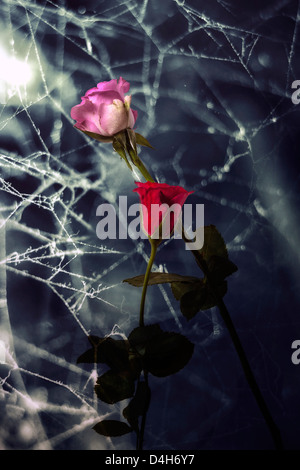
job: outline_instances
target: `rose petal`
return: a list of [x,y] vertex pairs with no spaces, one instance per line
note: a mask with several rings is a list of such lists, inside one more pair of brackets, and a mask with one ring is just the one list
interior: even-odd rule
[[94,87],[86,91],[85,95],[80,99],[83,99],[87,97],[92,93],[96,92],[100,92],[99,91],[97,87]]
[[120,76],[118,86],[121,91],[122,89],[122,91],[124,94],[129,92],[130,86],[129,82],[128,82],[121,77]]
[[90,101],[94,104],[99,107],[102,103],[107,104],[111,104],[115,100],[119,100],[123,102],[123,100],[118,92],[117,92],[113,90],[109,90],[100,92],[98,89],[96,92],[91,93],[88,97],[89,101]]
[[119,100],[114,100],[113,104],[109,105],[101,105],[100,114],[100,120],[101,128],[105,131],[106,135],[113,135],[119,132],[127,127],[128,123],[128,113],[125,107],[123,102]]
[[[142,222],[145,231],[152,237],[158,234],[159,226],[162,224],[163,228],[162,238],[168,238],[172,232],[181,212],[181,209],[186,199],[193,191],[189,192],[179,186],[171,186],[166,184],[147,182],[146,183],[136,182],[137,187],[133,190],[138,193],[142,204]],[[165,221],[171,221],[168,227],[161,223],[167,215],[167,214],[171,208],[169,219],[167,217]]]
[[77,121],[76,126],[82,130],[88,130],[86,131],[101,133],[101,129],[97,109],[88,99],[84,99],[81,104],[74,106],[71,110],[71,118]]
[[90,121],[89,121],[86,120],[80,123],[78,123],[78,122],[73,126],[83,131],[91,132],[93,133],[100,134],[100,131],[98,127],[96,127],[94,123]]
[[97,86],[98,90],[103,91],[115,91],[119,93],[123,101],[124,99],[124,94],[128,92],[130,88],[130,84],[125,80],[121,77],[120,76],[119,81],[117,79],[113,79],[109,81],[103,82],[98,83]]
[[128,126],[132,128],[133,128],[134,125],[136,121],[138,116],[138,112],[135,110],[131,109],[131,110],[133,117],[133,121],[135,121]]

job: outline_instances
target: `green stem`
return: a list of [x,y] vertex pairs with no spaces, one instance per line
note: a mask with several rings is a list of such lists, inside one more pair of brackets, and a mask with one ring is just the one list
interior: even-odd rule
[[139,158],[136,163],[136,165],[139,170],[146,180],[150,182],[155,182],[155,181],[152,177],[143,163]]
[[130,150],[129,153],[131,159],[134,165],[135,165],[146,180],[147,181],[151,182],[155,182],[154,178],[153,178],[149,172],[146,167],[138,156],[133,150]]
[[144,311],[145,301],[148,284],[149,279],[156,253],[157,252],[158,240],[154,240],[149,237],[149,239],[151,246],[151,252],[147,268],[144,279],[143,288],[140,306],[140,319],[139,324],[140,326],[144,326]]
[[[145,302],[147,290],[149,279],[159,243],[159,240],[154,239],[154,240],[149,237],[149,239],[151,246],[151,252],[146,271],[144,279],[143,288],[141,299],[140,308],[140,315],[139,326],[142,327],[144,326],[144,312]],[[142,417],[141,426],[137,438],[137,450],[142,450],[143,448],[144,434],[146,422],[147,413],[147,409],[145,409]],[[148,372],[144,369],[144,376],[146,384],[148,385]]]

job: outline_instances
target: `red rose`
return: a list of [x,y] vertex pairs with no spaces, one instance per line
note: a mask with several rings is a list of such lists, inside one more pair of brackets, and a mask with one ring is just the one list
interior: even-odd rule
[[75,127],[85,132],[93,133],[104,138],[104,141],[112,141],[112,136],[125,129],[133,127],[137,118],[137,111],[130,109],[131,99],[131,95],[124,96],[129,90],[130,84],[120,76],[119,81],[115,79],[105,82],[98,83],[97,86],[87,91],[82,98],[82,102],[71,109],[71,116],[76,122]]
[[142,221],[145,232],[152,238],[169,238],[180,215],[182,207],[189,194],[193,193],[193,191],[189,192],[179,186],[171,186],[167,184],[162,184],[148,181],[147,183],[136,182],[138,187],[133,190],[138,193],[141,201],[142,209]]

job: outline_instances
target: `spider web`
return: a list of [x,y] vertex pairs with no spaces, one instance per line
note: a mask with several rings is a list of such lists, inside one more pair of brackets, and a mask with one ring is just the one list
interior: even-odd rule
[[[75,364],[78,356],[88,348],[87,335],[125,337],[137,324],[141,291],[122,283],[123,279],[144,273],[150,252],[147,240],[99,240],[96,235],[96,209],[100,203],[113,203],[118,214],[118,197],[127,194],[129,204],[138,202],[132,190],[139,175],[131,175],[109,144],[99,144],[73,128],[70,111],[87,89],[102,81],[121,76],[131,83],[132,107],[138,110],[137,129],[157,150],[140,149],[140,156],[158,180],[196,191],[189,202],[205,204],[205,225],[215,224],[225,239],[231,258],[240,269],[230,280],[225,301],[240,334],[261,387],[289,448],[298,447],[296,418],[298,382],[296,367],[290,362],[290,344],[297,338],[299,297],[299,226],[297,221],[299,198],[299,109],[291,100],[293,81],[299,79],[299,1],[240,2],[220,0],[209,2],[189,0],[97,1],[44,1],[2,0],[0,7],[1,49],[30,68],[31,79],[5,80],[5,66],[0,75],[0,166],[1,201],[0,214],[0,289],[1,353],[1,408],[0,447],[6,449],[135,449],[133,436],[116,439],[102,438],[91,429],[102,417],[119,417],[124,406],[109,406],[94,399],[93,384],[103,370]],[[187,324],[168,285],[150,287],[146,304],[146,323],[159,322],[164,329],[182,332],[196,345],[193,358],[184,370],[168,379],[151,379],[152,398],[145,438],[147,449],[219,449],[272,448],[272,443],[246,383],[238,361],[216,309],[202,312]],[[192,257],[177,239],[160,248],[154,269],[199,276]]]

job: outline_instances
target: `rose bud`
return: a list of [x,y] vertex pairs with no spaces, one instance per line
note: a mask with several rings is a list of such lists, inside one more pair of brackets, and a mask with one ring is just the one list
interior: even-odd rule
[[93,137],[100,141],[109,142],[113,142],[113,136],[119,132],[127,128],[133,128],[137,118],[137,111],[130,109],[131,99],[131,95],[124,96],[129,90],[130,84],[120,76],[119,80],[115,79],[105,82],[98,83],[96,87],[89,89],[82,98],[82,102],[71,109],[71,117],[76,121],[75,127]]
[[194,191],[189,192],[179,186],[171,186],[167,184],[162,184],[148,181],[147,183],[136,182],[138,187],[133,190],[139,194],[142,207],[142,222],[144,231],[152,238],[157,239],[162,239],[169,238],[172,233],[181,213],[182,207],[189,194],[193,193]]

